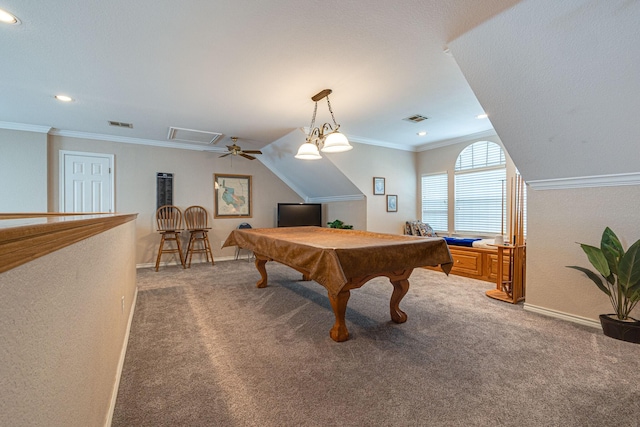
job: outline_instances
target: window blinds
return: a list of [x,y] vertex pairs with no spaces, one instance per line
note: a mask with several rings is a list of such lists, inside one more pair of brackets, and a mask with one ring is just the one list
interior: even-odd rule
[[505,197],[506,181],[506,168],[504,167],[494,168],[477,171],[459,172],[455,174],[455,233],[485,233],[502,234],[501,226],[507,222],[503,209]]
[[430,175],[423,175],[421,180],[422,206],[422,222],[427,223],[436,231],[448,231],[448,177],[447,173],[441,173]]

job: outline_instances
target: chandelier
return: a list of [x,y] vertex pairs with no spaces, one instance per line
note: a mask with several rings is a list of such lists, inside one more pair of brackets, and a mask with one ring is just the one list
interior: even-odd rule
[[[309,160],[322,159],[319,151],[334,153],[347,151],[353,148],[344,134],[339,132],[340,125],[336,123],[333,111],[328,96],[332,93],[332,89],[326,89],[310,98],[315,102],[315,106],[309,131],[304,144],[303,142],[294,158]],[[315,127],[317,108],[318,101],[323,100],[326,96],[329,111],[333,122],[333,126],[329,123],[325,123],[321,126]]]

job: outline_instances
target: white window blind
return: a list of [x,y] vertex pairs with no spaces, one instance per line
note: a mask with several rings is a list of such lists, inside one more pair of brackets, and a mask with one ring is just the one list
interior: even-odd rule
[[506,202],[506,172],[504,152],[498,144],[487,141],[482,141],[472,144],[463,150],[456,161],[455,171],[455,198],[454,227],[456,233],[479,234],[502,234],[501,226],[507,223],[504,207]]
[[441,173],[430,175],[423,175],[421,184],[422,202],[422,222],[427,223],[436,231],[448,231],[448,177],[447,173]]

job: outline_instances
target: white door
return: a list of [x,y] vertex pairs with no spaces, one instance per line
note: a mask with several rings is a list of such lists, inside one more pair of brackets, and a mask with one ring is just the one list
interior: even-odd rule
[[62,212],[113,212],[113,155],[65,151],[61,150],[60,154],[61,178],[61,196],[60,205]]

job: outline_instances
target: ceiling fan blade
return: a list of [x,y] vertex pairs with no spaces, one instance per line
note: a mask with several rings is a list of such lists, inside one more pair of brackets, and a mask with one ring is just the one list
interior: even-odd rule
[[253,154],[261,154],[263,153],[259,150],[243,150],[244,153]]
[[228,156],[232,154],[233,153],[228,153],[224,154],[218,157],[220,158]]
[[255,160],[256,158],[252,156],[248,155],[243,152],[242,152],[238,154],[242,155],[241,156],[251,160]]
[[228,145],[226,146],[229,151],[233,151],[237,146],[235,146],[235,144],[233,145]]

